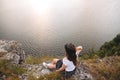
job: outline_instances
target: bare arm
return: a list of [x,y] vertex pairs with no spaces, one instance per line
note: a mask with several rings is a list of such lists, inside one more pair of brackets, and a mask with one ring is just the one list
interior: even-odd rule
[[76,46],[76,53],[77,59],[78,61],[78,57],[83,48],[82,46],[78,46],[77,48]]
[[62,66],[62,67],[55,71],[58,71],[56,72],[64,71],[66,67],[63,63]]

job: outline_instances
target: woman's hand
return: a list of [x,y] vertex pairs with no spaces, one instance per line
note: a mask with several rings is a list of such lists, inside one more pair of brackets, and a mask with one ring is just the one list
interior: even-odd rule
[[78,46],[77,48],[76,46],[76,55],[79,55],[83,48],[82,46]]

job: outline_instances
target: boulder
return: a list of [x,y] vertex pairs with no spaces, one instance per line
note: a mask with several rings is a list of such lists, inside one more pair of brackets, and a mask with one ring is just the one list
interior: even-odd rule
[[23,49],[21,48],[21,44],[16,41],[12,40],[13,41],[4,40],[0,40],[0,58],[9,60],[13,63],[15,64],[19,64],[25,61],[25,53]]

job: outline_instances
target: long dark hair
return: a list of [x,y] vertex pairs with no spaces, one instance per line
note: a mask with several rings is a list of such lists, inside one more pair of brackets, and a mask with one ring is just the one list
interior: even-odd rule
[[77,65],[77,61],[76,50],[75,46],[71,43],[69,44],[65,44],[66,55],[67,55],[68,60],[72,61],[74,65]]

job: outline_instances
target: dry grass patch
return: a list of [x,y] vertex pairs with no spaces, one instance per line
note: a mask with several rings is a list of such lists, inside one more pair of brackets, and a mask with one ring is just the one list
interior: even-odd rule
[[93,59],[92,61],[92,59],[90,60],[85,61],[85,63],[89,68],[93,76],[96,80],[120,80],[120,56],[114,56],[110,57],[106,57],[101,60],[103,61],[98,62]]
[[[56,58],[56,57],[48,55],[40,56],[40,57],[29,55],[28,55],[25,61],[25,63],[30,64],[39,64],[43,62],[49,61],[49,62],[53,60],[53,58]],[[57,58],[61,58],[58,56],[57,56]]]
[[1,76],[4,75],[6,76],[6,80],[20,80],[18,76],[19,75],[23,74],[26,70],[21,67],[11,64],[9,60],[6,60],[0,59],[0,74]]

